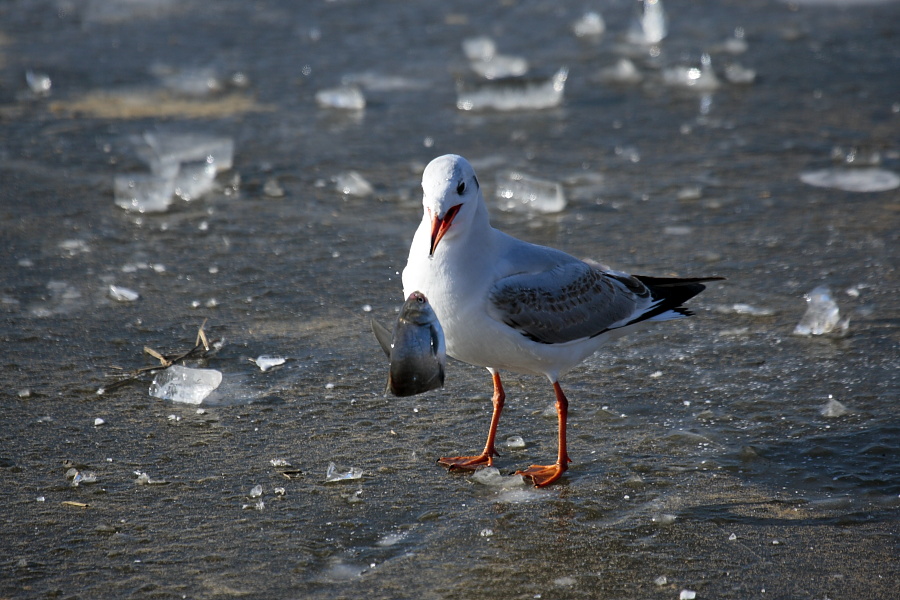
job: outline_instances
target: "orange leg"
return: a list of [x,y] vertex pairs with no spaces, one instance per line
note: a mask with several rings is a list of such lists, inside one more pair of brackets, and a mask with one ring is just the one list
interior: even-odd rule
[[566,432],[568,401],[557,381],[553,385],[556,397],[556,406],[558,418],[558,455],[557,462],[552,465],[532,465],[527,469],[516,473],[532,480],[536,487],[542,487],[550,484],[559,479],[571,461],[567,453]]
[[458,469],[473,470],[493,464],[493,457],[498,455],[495,446],[496,433],[505,399],[505,393],[500,379],[499,372],[492,372],[494,391],[492,399],[493,411],[487,440],[483,451],[480,455],[474,456],[443,457],[438,460],[439,464],[447,467],[451,470]]

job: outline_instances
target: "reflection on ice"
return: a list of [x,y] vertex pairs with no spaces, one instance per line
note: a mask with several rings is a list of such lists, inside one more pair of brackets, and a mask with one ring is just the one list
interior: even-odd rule
[[197,369],[174,365],[156,375],[150,387],[150,395],[162,399],[191,404],[199,404],[222,383],[222,373],[213,369]]
[[465,111],[496,110],[502,111],[525,110],[537,110],[555,107],[561,104],[568,74],[568,70],[564,66],[548,79],[520,78],[513,77],[477,82],[459,81],[457,92],[457,109]]
[[[793,331],[795,335],[822,335],[833,331],[839,323],[840,317],[839,307],[832,297],[830,289],[825,285],[817,287],[805,295],[808,305],[805,313]],[[841,324],[841,329],[846,330],[849,323],[845,320]]]

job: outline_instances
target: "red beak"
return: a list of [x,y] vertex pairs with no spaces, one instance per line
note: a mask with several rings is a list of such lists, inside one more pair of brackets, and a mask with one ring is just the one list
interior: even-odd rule
[[461,208],[461,204],[454,206],[447,210],[443,218],[435,216],[432,221],[431,238],[431,243],[429,256],[432,257],[438,244],[449,229],[455,216]]

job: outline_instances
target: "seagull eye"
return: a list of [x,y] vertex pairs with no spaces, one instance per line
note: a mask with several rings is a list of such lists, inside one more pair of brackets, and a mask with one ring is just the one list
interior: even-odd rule
[[466,189],[466,185],[464,181],[460,181],[456,189],[458,195],[463,195]]

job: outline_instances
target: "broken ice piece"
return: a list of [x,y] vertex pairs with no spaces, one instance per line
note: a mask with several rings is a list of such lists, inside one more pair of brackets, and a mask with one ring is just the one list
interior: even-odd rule
[[249,495],[250,498],[257,498],[261,496],[262,496],[263,492],[262,486],[258,484],[257,484],[250,490]]
[[664,70],[662,74],[664,83],[671,86],[691,88],[701,91],[711,91],[716,89],[720,86],[720,82],[715,73],[711,65],[711,58],[709,54],[704,53],[701,57],[701,67],[693,67],[675,66]]
[[680,591],[679,600],[694,600],[696,597],[696,592],[692,590],[684,589]]
[[148,213],[154,213],[165,212],[171,203],[175,190],[175,183],[174,178],[147,174],[129,174],[125,175],[116,175],[114,179],[114,193],[116,205],[131,212]]
[[476,482],[486,486],[503,490],[515,487],[525,486],[524,478],[520,475],[503,476],[497,468],[491,467],[487,467],[478,470],[473,474],[471,479]]
[[837,189],[852,192],[880,192],[892,190],[900,187],[900,175],[887,170],[872,167],[870,168],[832,168],[801,173],[800,178],[802,182],[812,186]]
[[139,293],[128,288],[113,285],[109,285],[109,296],[113,299],[119,302],[135,302],[139,297]]
[[104,419],[98,417],[94,419],[94,426],[96,427],[104,425],[106,423]]
[[203,162],[214,165],[217,172],[228,170],[233,166],[234,142],[233,138],[199,133],[177,133],[145,132],[141,138],[145,146],[138,148],[138,152],[156,174],[170,173],[173,165],[195,162]]
[[605,82],[626,84],[631,83],[638,83],[643,80],[643,76],[632,61],[627,58],[621,58],[615,65],[603,69],[599,72],[598,76],[600,80]]
[[661,0],[644,0],[640,2],[638,16],[628,34],[628,39],[631,43],[652,45],[659,44],[667,35],[667,18]]
[[573,24],[573,31],[577,37],[597,37],[601,35],[605,32],[606,28],[605,22],[602,16],[596,12],[587,12]]
[[52,85],[51,78],[46,73],[38,72],[28,69],[25,74],[26,83],[31,91],[35,96],[46,96],[50,93]]
[[366,100],[360,88],[354,85],[343,85],[338,87],[321,90],[315,94],[315,98],[320,107],[344,110],[361,110],[365,108],[366,104]]
[[566,201],[561,184],[554,182],[531,177],[518,172],[511,171],[498,174],[495,194],[501,200],[500,209],[506,211],[520,211],[528,213],[553,213],[562,211],[566,206]]
[[833,331],[838,324],[840,317],[839,307],[833,299],[829,288],[823,285],[817,287],[805,295],[808,305],[805,313],[795,328],[793,334],[798,335],[822,335]]
[[274,467],[290,467],[291,463],[285,459],[281,458],[275,458],[270,461],[270,464]]
[[505,445],[507,448],[516,449],[524,448],[526,444],[524,440],[521,436],[516,435],[510,436],[506,439]]
[[213,369],[199,369],[183,367],[179,365],[174,365],[156,375],[150,387],[150,395],[162,399],[191,404],[199,404],[222,383],[222,373]]
[[200,162],[182,164],[174,181],[174,194],[186,201],[194,200],[210,192],[214,187],[216,172],[216,165],[211,160]]
[[827,403],[821,408],[820,413],[823,416],[827,418],[837,418],[843,416],[849,412],[845,405],[835,399],[830,395]]
[[457,92],[457,109],[465,111],[496,110],[500,111],[535,110],[555,107],[561,104],[568,73],[568,68],[562,67],[551,78],[542,79],[511,77],[493,80],[474,82],[459,81]]
[[137,485],[163,485],[169,483],[164,480],[159,480],[151,479],[147,473],[140,471],[134,471],[134,474],[137,476],[136,481]]
[[279,366],[285,363],[286,359],[280,356],[268,355],[261,355],[255,359],[249,359],[255,364],[264,372],[274,367]]
[[82,484],[91,484],[97,482],[97,478],[95,474],[91,472],[87,473],[82,473],[77,471],[72,479],[72,486],[77,487]]
[[361,175],[355,171],[349,171],[335,176],[335,185],[337,190],[346,195],[362,197],[372,194],[374,190],[370,183]]
[[328,483],[343,481],[360,479],[362,477],[363,473],[362,469],[351,467],[345,472],[339,472],[334,462],[330,462],[327,468],[325,482]]

